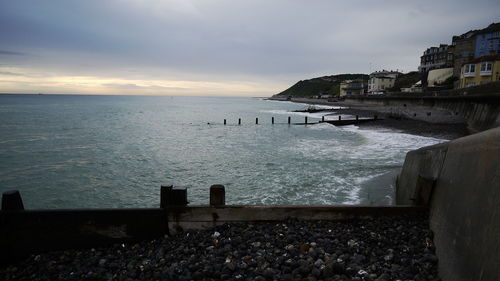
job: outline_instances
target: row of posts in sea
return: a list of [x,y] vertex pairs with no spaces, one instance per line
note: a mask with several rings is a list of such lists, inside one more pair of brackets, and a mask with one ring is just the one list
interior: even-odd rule
[[[298,125],[304,125],[313,124],[324,123],[324,122],[336,125],[337,124],[341,125],[354,124],[361,122],[378,120],[377,114],[376,116],[375,114],[373,118],[366,118],[360,119],[358,115],[355,116],[355,119],[350,119],[352,120],[346,119],[342,120],[342,116],[338,115],[338,120],[325,120],[325,116],[321,116],[321,121],[317,122],[309,122],[308,117],[304,117],[304,123],[293,123],[293,124]],[[291,117],[289,116],[288,115],[287,124],[291,124]],[[271,117],[271,124],[275,124],[275,117]],[[259,118],[255,118],[255,124],[259,125]],[[242,125],[241,119],[242,118],[238,118],[238,125]],[[224,119],[223,125],[227,125],[227,119]]]

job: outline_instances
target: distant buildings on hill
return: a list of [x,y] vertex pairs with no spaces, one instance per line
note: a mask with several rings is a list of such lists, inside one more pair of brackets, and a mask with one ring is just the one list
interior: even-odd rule
[[436,91],[446,89],[469,87],[494,82],[500,80],[500,23],[493,23],[481,30],[473,30],[452,37],[451,44],[442,44],[430,47],[425,50],[420,58],[420,63],[418,70],[404,74],[398,71],[376,71],[370,74],[368,81],[348,74],[321,77],[321,80],[335,84],[331,87],[339,87],[340,91],[332,91],[320,92],[315,98],[329,98],[383,94],[388,91],[399,91],[407,93],[412,93],[432,90]]
[[360,79],[355,79],[357,80],[346,80],[340,83],[340,97],[348,97],[358,95],[362,95],[366,92],[367,86],[366,81],[364,81]]
[[500,77],[500,74],[495,67],[499,64],[500,44],[500,23],[494,23],[483,29],[479,30],[472,30],[457,36],[452,36],[452,45],[442,44],[438,47],[431,47],[426,50],[421,57],[421,61],[419,69],[422,75],[422,87],[463,88],[498,81]]
[[442,44],[430,47],[425,50],[420,58],[420,64],[418,68],[420,75],[420,82],[415,79],[401,78],[400,83],[394,83],[403,76],[401,72],[381,70],[371,73],[365,93],[361,92],[359,82],[346,81],[341,84],[341,96],[369,94],[382,94],[389,90],[393,91],[396,85],[401,92],[421,92],[425,90],[437,90],[468,87],[492,82],[500,80],[500,23],[494,23],[481,30],[472,30],[460,35],[453,36],[450,44]]
[[390,71],[382,70],[384,71],[379,71],[371,73],[368,83],[368,94],[382,94],[388,89],[394,87],[396,78],[403,73],[396,71]]

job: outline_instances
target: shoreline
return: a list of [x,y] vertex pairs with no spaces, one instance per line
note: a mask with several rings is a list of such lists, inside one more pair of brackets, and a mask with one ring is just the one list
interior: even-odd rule
[[376,115],[381,119],[376,121],[357,124],[360,129],[390,129],[397,132],[449,140],[455,139],[469,135],[465,121],[462,117],[456,116],[445,110],[429,108],[424,108],[412,106],[384,106],[360,104],[345,102],[331,102],[324,100],[301,98],[295,98],[291,100],[275,99],[271,98],[267,100],[280,101],[285,101],[303,104],[316,105],[325,105],[335,107],[348,107],[345,109],[340,109],[334,112],[329,112],[324,115],[358,115],[362,118],[367,118]]

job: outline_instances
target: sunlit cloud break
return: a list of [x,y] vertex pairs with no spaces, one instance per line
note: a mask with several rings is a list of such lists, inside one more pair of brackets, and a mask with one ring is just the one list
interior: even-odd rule
[[223,82],[203,81],[168,80],[146,79],[128,79],[113,77],[84,76],[78,75],[73,76],[52,74],[48,75],[32,70],[10,67],[0,67],[0,87],[4,93],[24,93],[43,92],[57,94],[71,94],[75,93],[88,94],[133,95],[168,95],[185,96],[189,95],[206,96],[259,96],[271,93],[280,85],[260,85],[256,82],[242,81],[227,81]]

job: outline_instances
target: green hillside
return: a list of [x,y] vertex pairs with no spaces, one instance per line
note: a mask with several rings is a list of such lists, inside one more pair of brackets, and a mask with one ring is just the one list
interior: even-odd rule
[[415,84],[417,82],[421,80],[421,75],[419,72],[413,71],[399,76],[396,78],[394,86],[386,90],[390,91],[399,92],[401,88],[408,88]]
[[340,75],[335,75],[319,77],[306,80],[302,80],[298,82],[289,88],[282,92],[276,95],[280,96],[307,97],[317,95],[338,95],[340,92],[340,83],[345,80],[362,79],[366,81],[368,80],[368,75],[364,74],[338,74]]

